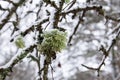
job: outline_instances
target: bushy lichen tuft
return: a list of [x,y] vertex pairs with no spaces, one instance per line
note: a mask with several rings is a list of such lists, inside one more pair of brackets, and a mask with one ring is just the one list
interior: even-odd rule
[[38,45],[38,48],[40,52],[59,52],[66,47],[67,40],[66,37],[67,37],[67,33],[66,32],[60,31],[56,29],[55,29],[51,31],[47,31],[42,34],[43,39],[42,43]]
[[16,46],[19,48],[24,48],[25,46],[25,42],[23,41],[23,37],[18,37],[15,42]]

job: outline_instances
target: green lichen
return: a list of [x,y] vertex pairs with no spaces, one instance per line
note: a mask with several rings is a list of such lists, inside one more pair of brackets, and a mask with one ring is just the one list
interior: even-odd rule
[[25,46],[25,42],[23,41],[23,37],[18,37],[15,42],[16,46],[19,48],[24,48]]
[[67,40],[66,37],[67,37],[67,33],[66,32],[60,31],[56,29],[55,29],[51,31],[47,31],[42,34],[43,39],[42,43],[38,45],[38,48],[40,52],[59,52],[66,47]]

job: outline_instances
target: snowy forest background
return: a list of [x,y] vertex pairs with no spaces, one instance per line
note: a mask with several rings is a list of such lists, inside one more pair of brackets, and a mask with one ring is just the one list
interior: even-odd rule
[[[37,49],[39,34],[41,34],[45,31],[48,31],[52,29],[56,29],[67,32],[67,36],[68,42],[66,48],[56,55],[56,59],[52,60],[51,64],[47,65],[49,66],[47,74],[48,80],[120,80],[120,52],[119,54],[120,48],[120,35],[119,37],[120,31],[120,13],[119,9],[120,5],[120,0],[0,0],[0,80],[44,80],[44,68],[42,71],[42,67],[44,67],[44,62],[46,57],[40,53]],[[16,42],[19,38],[19,42],[20,46],[16,45]]]

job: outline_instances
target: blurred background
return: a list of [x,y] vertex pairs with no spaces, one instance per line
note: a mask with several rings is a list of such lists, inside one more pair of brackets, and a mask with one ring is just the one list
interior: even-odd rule
[[[96,11],[90,10],[91,11],[87,11],[84,18],[84,22],[80,24],[76,32],[71,41],[71,45],[67,46],[67,48],[57,55],[57,56],[56,60],[52,61],[52,66],[54,70],[53,71],[49,70],[49,79],[52,80],[52,75],[53,73],[54,80],[120,80],[120,52],[119,54],[120,48],[120,42],[118,38],[117,44],[113,46],[109,56],[106,60],[104,66],[102,66],[99,77],[97,76],[97,72],[93,70],[89,70],[80,64],[84,64],[91,67],[98,67],[102,59],[103,55],[99,50],[101,44],[105,46],[106,47],[110,44],[111,38],[115,35],[117,31],[119,26],[118,27],[119,21],[107,20],[106,20],[104,16],[98,14]],[[19,37],[20,32],[24,31],[29,28],[29,26],[37,24],[36,18],[40,17],[38,21],[40,21],[45,18],[46,18],[46,10],[47,10],[51,13],[50,16],[51,21],[47,29],[50,29],[51,24],[52,26],[52,21],[54,10],[51,6],[47,6],[43,4],[42,7],[40,7],[42,2],[42,0],[26,0],[24,4],[17,8],[16,12],[14,13],[13,14],[9,20],[0,31],[0,66],[2,66],[6,64],[18,53],[22,51],[22,49],[18,49],[15,44],[14,42],[10,42],[11,39]],[[13,72],[5,79],[8,80],[36,80],[37,78],[37,64],[29,58],[25,57],[27,58],[24,59],[13,68]],[[120,10],[119,12],[120,4],[120,0],[76,0],[76,2],[72,8],[71,9],[71,10],[78,7],[82,7],[96,5],[100,5],[103,7],[105,15],[107,15],[113,18],[118,19],[120,18]],[[58,24],[63,28],[65,28],[68,33],[68,39],[73,32],[78,21],[78,16],[82,14],[82,12],[78,12],[73,20],[72,18],[71,20],[72,14],[67,15],[65,20],[62,21]],[[13,4],[9,2],[12,1],[17,3],[20,0],[0,0],[0,20],[4,19],[9,13],[10,12],[2,10],[2,8],[11,10],[13,6]],[[35,41],[34,41],[33,37],[36,36],[34,32],[32,32],[27,35],[24,38],[25,43],[26,47],[31,46],[29,45],[34,44]],[[12,33],[16,24],[18,29],[11,37],[11,33]],[[18,23],[13,24],[10,22],[15,22],[18,19]],[[38,12],[39,11],[39,6],[41,9],[39,13]],[[42,26],[45,26],[49,23],[47,23]],[[58,0],[59,1],[54,1],[57,3],[56,4],[60,1]],[[38,13],[39,17],[35,15]],[[17,15],[18,17],[19,18],[14,17]],[[34,55],[34,52],[31,54]],[[68,3],[64,5],[66,6]],[[68,1],[71,2],[72,0]]]

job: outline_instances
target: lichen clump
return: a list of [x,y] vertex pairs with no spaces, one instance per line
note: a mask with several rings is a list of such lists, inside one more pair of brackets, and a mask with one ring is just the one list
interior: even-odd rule
[[56,29],[55,29],[51,31],[45,31],[42,35],[43,39],[42,43],[38,45],[38,48],[40,52],[46,52],[44,53],[53,52],[59,52],[66,47],[67,40],[66,36],[67,38],[67,33],[62,31],[60,31]]
[[18,37],[15,42],[16,46],[19,48],[24,48],[25,46],[25,42],[23,41],[23,37]]

